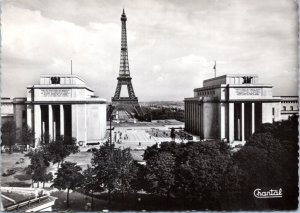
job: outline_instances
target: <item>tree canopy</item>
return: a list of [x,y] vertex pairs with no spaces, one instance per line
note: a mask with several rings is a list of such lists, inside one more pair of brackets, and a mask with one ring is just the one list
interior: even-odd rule
[[[147,183],[142,186],[148,193],[155,194],[161,198],[170,196],[175,199],[173,206],[182,203],[183,209],[239,210],[257,210],[270,209],[287,210],[296,209],[298,204],[298,122],[297,117],[293,117],[286,121],[277,122],[273,124],[262,124],[239,151],[233,152],[224,142],[218,141],[189,142],[185,144],[172,142],[166,142],[149,147],[145,150],[144,157],[146,164],[144,168],[146,172],[144,179]],[[253,196],[253,193],[256,188],[279,190],[281,188],[283,193],[283,197],[279,199],[258,199]]]
[[1,145],[5,145],[9,146],[10,152],[12,147],[16,142],[16,126],[14,121],[6,121],[1,127]]
[[39,150],[32,151],[27,154],[26,157],[27,155],[30,159],[30,165],[26,168],[26,172],[27,174],[31,174],[33,183],[37,183],[41,182],[44,183],[52,180],[53,176],[52,177],[52,173],[47,173],[47,167],[50,165],[48,156],[46,155],[43,149],[39,149]]
[[64,189],[63,190],[67,189],[67,207],[69,207],[69,189],[74,190],[79,187],[82,183],[84,177],[83,176],[81,172],[82,168],[75,163],[69,162],[67,161],[61,164],[61,168],[59,168],[56,174],[57,175],[53,182],[53,184],[52,186],[60,190]]
[[75,153],[79,152],[79,148],[76,144],[76,140],[74,137],[70,142],[69,140],[65,140],[65,137],[64,136],[60,136],[55,139],[57,140],[52,140],[51,143],[47,144],[44,145],[45,152],[49,155],[50,160],[53,164],[58,163],[58,167],[60,163],[64,161],[65,158],[71,154],[75,154]]
[[34,142],[35,138],[34,137],[34,133],[32,129],[27,125],[26,126],[25,124],[21,130],[21,144],[34,146]]
[[[297,117],[293,117],[286,121],[278,122],[274,124],[263,124],[250,138],[242,149],[234,154],[233,157],[234,166],[228,174],[232,178],[226,178],[225,185],[227,193],[227,198],[233,198],[232,194],[238,195],[233,200],[234,203],[239,203],[249,209],[294,209],[297,207],[298,187],[298,139],[297,132],[298,124]],[[281,188],[283,192],[283,198],[279,200],[270,199],[266,199],[263,201],[258,201],[253,196],[253,192],[255,189],[261,187],[267,190],[277,190]],[[231,179],[236,179],[236,184],[232,185],[234,181]]]
[[162,196],[182,197],[183,202],[187,202],[188,200],[194,203],[209,202],[213,204],[217,197],[221,191],[221,186],[224,175],[230,162],[230,156],[229,147],[221,141],[209,141],[200,143],[190,142],[185,144],[183,143],[167,142],[161,143],[160,147],[157,145],[150,147],[145,151],[144,158],[146,162],[146,171],[147,191]]
[[115,148],[114,145],[110,145],[106,143],[98,149],[93,152],[93,157],[91,161],[92,167],[98,183],[103,188],[108,190],[109,198],[109,202],[111,198],[111,193],[116,192],[120,192],[124,198],[125,193],[134,191],[138,189],[138,184],[133,181],[138,178],[137,175],[138,170],[137,166],[132,157],[130,153],[130,149],[125,149]]

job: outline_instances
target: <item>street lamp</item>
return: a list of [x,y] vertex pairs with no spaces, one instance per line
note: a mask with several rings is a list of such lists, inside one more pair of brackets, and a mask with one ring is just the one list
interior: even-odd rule
[[94,184],[95,186],[94,182],[94,178],[96,177],[95,173],[93,176],[92,174],[92,195],[91,208],[92,212],[94,209],[94,198],[93,200],[94,196]]
[[112,140],[112,130],[114,130],[114,126],[112,129],[112,117],[113,107],[111,103],[109,106],[109,113],[110,127],[108,130],[110,131],[110,135],[109,144],[111,150]]

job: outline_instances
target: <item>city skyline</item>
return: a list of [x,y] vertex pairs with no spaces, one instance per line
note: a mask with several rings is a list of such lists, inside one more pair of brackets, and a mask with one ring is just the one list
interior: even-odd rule
[[141,102],[165,100],[172,101],[179,101],[186,97],[192,96],[192,88],[201,87],[203,80],[214,77],[213,67],[216,59],[217,63],[217,75],[232,74],[257,74],[262,82],[274,85],[273,95],[296,95],[298,78],[297,61],[297,2],[292,0],[281,0],[273,5],[271,0],[262,2],[258,1],[237,1],[233,0],[221,1],[188,1],[184,4],[177,1],[86,1],[84,5],[75,0],[62,2],[54,1],[24,1],[2,1],[2,96],[17,97],[26,96],[26,86],[37,83],[41,74],[70,74],[71,70],[70,60],[73,60],[73,73],[81,78],[94,89],[97,95],[110,101],[116,87],[119,70],[121,35],[121,27],[120,16],[124,7],[127,17],[129,64],[133,84],[136,94]]

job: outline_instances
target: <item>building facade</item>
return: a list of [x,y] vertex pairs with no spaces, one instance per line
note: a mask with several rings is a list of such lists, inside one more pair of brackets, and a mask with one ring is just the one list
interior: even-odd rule
[[13,122],[15,130],[16,130],[16,139],[19,139],[21,134],[21,130],[22,130],[24,125],[26,125],[26,103],[25,105],[26,98],[12,98],[14,99],[8,98],[1,98],[1,125],[2,125],[7,122]]
[[190,134],[199,138],[196,139],[225,139],[230,142],[245,142],[257,128],[263,123],[271,123],[275,121],[280,121],[282,117],[281,97],[274,97],[272,94],[272,85],[268,85],[259,83],[257,75],[225,75],[203,81],[203,87],[194,89],[194,98],[185,98],[185,131]]
[[296,115],[298,115],[299,109],[299,107],[298,96],[281,96],[281,119],[286,120],[291,116]]
[[14,116],[13,105],[13,100],[10,98],[6,97],[2,97],[1,100],[1,124],[2,124],[8,121],[13,121]]
[[[41,75],[39,84],[32,85],[27,87],[27,98],[14,98],[11,105],[2,104],[1,108],[4,108],[9,114],[13,113],[13,119],[16,125],[16,129],[21,130],[24,125],[28,125],[33,130],[35,137],[35,147],[41,143],[46,143],[53,139],[55,140],[58,136],[62,135],[66,138],[74,138],[83,145],[89,143],[100,142],[104,139],[106,132],[106,100],[98,97],[94,95],[94,91],[85,84],[79,77],[72,75]],[[2,109],[1,117],[6,115]]]

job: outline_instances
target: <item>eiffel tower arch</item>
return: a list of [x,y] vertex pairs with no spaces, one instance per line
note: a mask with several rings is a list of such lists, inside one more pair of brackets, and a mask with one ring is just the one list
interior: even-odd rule
[[[131,80],[132,80],[130,74],[128,56],[127,39],[127,35],[126,24],[127,18],[124,10],[123,8],[123,12],[121,16],[122,29],[121,36],[121,47],[120,64],[119,75],[117,79],[118,81],[114,97],[112,97],[112,104],[114,108],[113,113],[119,112],[122,111],[128,113],[132,118],[136,116],[140,117],[138,118],[143,118],[144,115],[142,110],[139,104],[138,99],[135,95],[135,94]],[[128,97],[121,97],[121,94],[122,86],[126,86],[127,88],[128,93]]]

